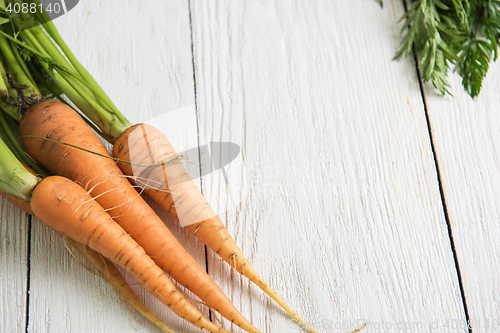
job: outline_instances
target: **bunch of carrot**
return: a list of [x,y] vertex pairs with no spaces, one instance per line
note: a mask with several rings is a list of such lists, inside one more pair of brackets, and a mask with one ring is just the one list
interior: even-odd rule
[[[128,305],[140,313],[164,332],[169,333],[173,332],[169,327],[149,310],[132,290],[118,269],[114,266],[110,260],[88,247],[76,242],[70,238],[63,236],[67,246],[76,249],[95,269],[98,275],[110,284]],[[0,190],[0,194],[11,203],[22,210],[27,214],[34,215],[29,203],[23,199]],[[3,155],[5,153],[0,149]]]
[[[180,316],[194,325],[212,332],[227,332],[206,319],[199,311],[186,300],[164,273],[144,251],[112,218],[90,195],[88,190],[66,178],[58,176],[51,176],[41,179],[29,173],[14,157],[1,140],[0,150],[4,158],[9,161],[10,167],[14,169],[14,174],[21,173],[26,173],[22,177],[15,174],[13,178],[25,180],[22,186],[14,186],[24,190],[24,199],[29,201],[29,205],[20,197],[4,194],[6,198],[28,213],[33,214],[43,222],[65,237],[70,238],[69,242],[83,254],[126,300],[166,332],[171,332],[159,319],[153,316],[137,298],[126,284],[123,278],[116,269],[105,258],[109,259],[129,273],[148,290]],[[2,180],[9,179],[4,176],[8,169],[2,167]]]
[[[40,200],[39,192],[34,193],[34,189],[41,182],[41,178],[37,177],[34,171],[20,163],[8,148],[15,150],[15,147],[7,147],[4,142],[0,139],[0,153],[2,157],[2,162],[0,162],[0,187],[8,192],[0,190],[0,195],[19,208],[28,214],[35,215],[31,206],[32,199]],[[111,261],[97,252],[82,244],[77,242],[63,234],[59,233],[65,240],[68,247],[73,247],[94,266],[98,274],[113,287],[126,303],[143,315],[152,322],[164,332],[169,333],[173,332],[143,304],[129,286],[121,274]],[[57,183],[57,178],[53,177],[49,177],[44,179],[44,184]],[[6,134],[6,129],[2,126],[2,134]],[[41,201],[46,201],[45,197]],[[50,223],[55,222],[50,219]],[[19,196],[12,193],[20,194]]]
[[[9,176],[0,177],[0,189],[26,200],[35,216],[58,232],[95,251],[127,271],[148,290],[181,317],[200,328],[215,332],[226,332],[202,316],[200,312],[186,300],[169,279],[173,279],[196,295],[211,309],[215,310],[232,323],[249,332],[260,332],[245,319],[208,275],[178,242],[162,221],[138,193],[143,191],[189,230],[201,241],[244,276],[261,288],[298,322],[306,324],[271,288],[257,273],[230,236],[222,222],[212,210],[184,168],[175,150],[162,132],[145,124],[131,125],[72,54],[50,21],[23,31],[15,20],[0,27],[0,49],[5,67],[0,66],[0,129],[2,136],[16,155],[9,160],[9,166],[16,166],[15,185],[3,186],[2,179],[10,180]],[[37,173],[53,174],[40,179],[25,170],[17,158],[37,169]],[[94,131],[113,144],[113,159],[101,143]],[[76,110],[66,104],[63,94],[77,106]],[[38,14],[30,19],[46,22]]]

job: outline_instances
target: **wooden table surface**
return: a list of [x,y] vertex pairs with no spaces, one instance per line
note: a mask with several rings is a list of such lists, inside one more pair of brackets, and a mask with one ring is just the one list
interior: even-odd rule
[[[473,101],[463,90],[458,75],[450,75],[453,97],[438,95],[430,84],[420,84],[414,58],[391,60],[401,39],[399,19],[404,12],[403,0],[385,0],[383,9],[373,0],[333,1],[204,1],[200,0],[140,1],[85,0],[55,22],[66,42],[130,121],[160,123],[179,151],[212,142],[232,142],[241,148],[240,156],[225,169],[226,183],[220,170],[197,180],[205,195],[211,199],[233,237],[257,270],[298,313],[321,332],[349,332],[368,321],[366,332],[467,332],[467,319],[475,332],[500,332],[500,93],[500,63],[492,64],[481,95]],[[0,332],[159,332],[156,328],[126,306],[105,282],[91,274],[72,257],[56,234],[2,199],[0,233]],[[247,318],[263,332],[301,332],[300,328],[258,289],[217,258],[160,210],[156,209],[175,234]],[[149,307],[179,333],[200,331],[184,323],[135,285],[133,286]],[[240,332],[225,321],[224,328]]]

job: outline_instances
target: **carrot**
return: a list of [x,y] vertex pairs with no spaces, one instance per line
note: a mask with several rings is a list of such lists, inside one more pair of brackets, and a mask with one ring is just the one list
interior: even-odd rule
[[66,235],[79,243],[100,253],[127,271],[151,293],[157,297],[178,315],[199,328],[208,330],[212,332],[227,332],[206,319],[199,311],[184,298],[164,273],[145,252],[111,217],[81,186],[66,178],[58,176],[49,176],[41,181],[35,188],[32,194],[30,205],[33,212],[39,219],[57,232]]
[[[259,332],[239,313],[231,302],[205,272],[177,241],[163,222],[139,195],[124,176],[114,161],[103,156],[108,154],[103,145],[79,115],[66,105],[56,101],[47,101],[36,104],[27,110],[20,121],[20,132],[22,140],[28,154],[54,174],[64,176],[92,189],[92,194],[98,203],[103,206],[122,228],[135,239],[165,272],[199,297],[208,305],[236,325],[249,332]],[[78,146],[96,153],[94,154],[76,148],[39,138],[30,137],[37,136]]]
[[[111,143],[129,141],[128,135],[142,125],[133,126],[118,110],[95,81],[77,60],[60,36],[54,26],[50,22],[44,25],[45,31],[36,28],[21,31],[19,35],[20,41],[14,33],[0,33],[7,40],[24,48],[37,57],[43,70],[50,74],[55,72],[55,83],[95,125],[95,130],[100,132],[101,136]],[[168,184],[162,188],[173,193],[169,194],[164,191],[148,191],[152,198],[184,223],[191,224],[187,228],[192,232],[204,243],[217,253],[240,273],[247,277],[269,295],[286,311],[296,320],[306,325],[305,321],[299,317],[255,271],[234,242],[220,220],[213,212],[179,163],[177,168],[164,167],[157,171],[147,170],[155,179],[166,171],[170,172]],[[176,156],[175,152],[168,143],[167,149],[163,150],[152,149],[153,155],[149,156],[154,161],[161,160],[155,156]],[[156,134],[152,132],[145,132],[145,137],[138,136],[138,141],[146,143],[143,147],[147,148],[147,143]],[[188,183],[177,188],[182,192],[173,192],[174,184]],[[196,211],[200,214],[191,220]],[[166,138],[159,140],[169,143]],[[115,146],[115,155],[117,150],[123,151]],[[56,43],[58,47],[53,44],[52,40]],[[207,301],[209,305],[214,304]],[[51,39],[46,34],[50,35]]]
[[[288,313],[299,322],[306,324],[257,273],[238,247],[217,215],[210,207],[208,203],[184,168],[181,162],[170,164],[165,163],[179,157],[165,135],[154,127],[146,124],[138,124],[126,130],[115,143],[113,150],[113,156],[118,159],[135,163],[117,162],[124,174],[131,176],[132,182],[144,188],[144,192],[179,221],[200,240],[240,273],[249,279],[271,297]],[[142,166],[151,164],[156,165],[164,163],[163,165],[153,168]],[[314,328],[309,331],[315,332]]]
[[[136,310],[158,327],[165,333],[173,333],[168,326],[151,312],[138,297],[129,286],[120,272],[108,259],[97,252],[83,245],[76,242],[70,238],[66,238],[68,244],[74,248],[84,256],[94,267],[103,279],[108,282],[129,306]],[[34,215],[29,203],[25,200],[14,195],[1,191],[0,190],[0,195],[13,204],[28,214]],[[62,237],[64,235],[58,234]]]

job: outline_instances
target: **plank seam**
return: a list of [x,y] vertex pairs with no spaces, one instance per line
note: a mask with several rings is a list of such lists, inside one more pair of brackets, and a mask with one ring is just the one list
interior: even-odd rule
[[[460,266],[456,248],[450,219],[443,187],[442,182],[441,171],[434,142],[434,138],[428,110],[422,77],[418,67],[418,58],[415,51],[415,45],[413,44],[412,49],[413,57],[419,85],[424,111],[431,149],[432,155],[436,169],[438,186],[446,224],[452,252],[459,285],[460,293],[464,310],[466,321],[466,323],[470,323],[470,319],[467,302],[465,294],[463,281]],[[403,0],[405,12],[408,12],[407,1]],[[468,324],[467,333],[473,333],[472,327]]]

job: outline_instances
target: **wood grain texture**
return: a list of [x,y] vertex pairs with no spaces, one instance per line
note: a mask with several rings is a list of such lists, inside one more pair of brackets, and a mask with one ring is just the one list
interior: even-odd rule
[[[334,2],[325,0],[285,2],[275,1],[120,1],[86,0],[55,22],[67,44],[131,122],[151,121],[164,129],[178,151],[224,140],[241,146],[241,155],[225,169],[229,184],[220,171],[205,176],[200,186],[256,269],[298,313],[323,332],[348,332],[366,322],[371,323],[363,332],[466,332],[464,313],[425,116],[413,59],[391,61],[400,39],[398,19],[404,11],[401,1],[385,1],[383,10],[373,1]],[[499,97],[495,90],[500,84],[500,68],[497,63],[490,71],[482,95],[474,102],[462,92],[456,75],[452,80],[455,98],[438,96],[425,86],[429,119],[469,310],[476,332],[497,332],[500,327],[489,326],[500,314],[499,213]],[[154,332],[159,331],[120,301],[109,286],[77,264],[54,233],[34,219],[32,233],[28,332]],[[27,217],[1,199],[0,247],[1,332],[23,332],[26,325]],[[263,332],[299,332],[291,320],[260,291],[209,252],[209,273],[238,307]],[[177,332],[199,332],[177,318],[137,286],[133,286],[149,307]],[[172,231],[203,266],[205,262],[204,248],[163,212],[157,209]],[[196,86],[197,115],[190,105],[195,104],[190,23],[192,27]]]
[[28,264],[28,239],[29,229],[28,216],[19,209],[14,206],[2,197],[0,197],[0,211],[1,215],[0,226],[0,332],[21,332],[25,330],[26,324],[26,299]]
[[[214,2],[192,1],[193,42],[200,131],[212,141],[231,141],[241,146],[248,182],[242,185],[239,174],[228,174],[229,186],[248,193],[248,197],[238,208],[229,210],[223,217],[231,234],[265,279],[305,318],[323,332],[331,332],[335,327],[347,333],[366,321],[371,323],[365,332],[387,332],[410,324],[409,331],[430,332],[434,323],[440,332],[457,332],[443,326],[445,319],[464,321],[464,313],[437,182],[437,177],[413,60],[391,61],[399,41],[398,19],[404,10],[400,1],[387,2],[383,11],[374,1],[329,2],[229,1]],[[241,310],[263,332],[287,332],[298,331],[286,316],[260,292],[218,259],[210,254],[209,271]],[[228,190],[215,180],[202,182],[206,196],[218,196]]]
[[500,64],[496,63],[491,66],[480,95],[474,101],[463,91],[460,78],[455,73],[450,77],[454,97],[437,95],[430,86],[425,85],[425,94],[436,154],[440,169],[443,189],[463,280],[465,294],[471,321],[471,325],[475,332],[498,332],[500,328],[499,316],[500,310],[500,225],[499,221],[500,211],[500,97],[497,90],[500,85]]

